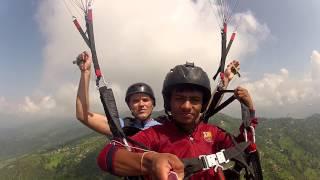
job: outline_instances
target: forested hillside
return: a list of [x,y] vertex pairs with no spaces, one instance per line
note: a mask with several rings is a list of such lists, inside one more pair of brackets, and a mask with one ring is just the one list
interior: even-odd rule
[[43,121],[28,123],[22,125],[9,127],[0,127],[0,142],[1,146],[0,155],[0,160],[8,159],[8,158],[22,155],[30,152],[53,147],[67,143],[72,140],[80,138],[93,132],[84,126],[75,119],[47,119]]
[[[320,140],[316,137],[320,137],[320,115],[318,114],[305,119],[294,119],[290,118],[272,119],[259,118],[259,126],[256,133],[258,146],[260,150],[263,170],[265,179],[318,179],[320,176],[320,154],[318,150],[320,147]],[[96,165],[96,156],[105,143],[105,137],[96,134],[92,134],[87,136],[55,148],[43,150],[16,158],[1,162],[0,169],[0,179],[94,179],[113,179],[116,178],[100,171]],[[214,123],[230,131],[235,133],[239,126],[241,120],[219,114],[209,121]]]

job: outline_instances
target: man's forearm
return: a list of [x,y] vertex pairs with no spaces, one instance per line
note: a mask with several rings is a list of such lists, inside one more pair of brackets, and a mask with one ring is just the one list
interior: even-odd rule
[[151,152],[141,153],[131,152],[127,150],[123,149],[111,144],[108,144],[100,153],[98,157],[98,164],[101,169],[110,173],[113,174],[121,176],[132,176],[145,175],[150,173],[152,165],[152,157],[155,153],[156,152]]
[[107,118],[103,115],[96,113],[90,112],[89,109],[89,91],[90,75],[90,71],[86,70],[81,72],[81,76],[78,89],[76,101],[76,115],[77,119],[88,127],[94,130],[99,133],[106,135],[112,135],[112,134],[107,122]]
[[151,159],[155,152],[135,153],[127,151],[128,150],[120,149],[122,150],[118,151],[116,156],[115,157],[114,166],[114,170],[115,174],[120,174],[124,176],[128,176],[145,175],[147,174],[151,171],[150,167],[152,167],[152,159]]
[[103,170],[115,175],[122,176],[133,176],[146,175],[151,177],[154,179],[167,179],[171,171],[175,172],[179,179],[183,179],[184,175],[184,165],[180,159],[176,156],[172,154],[166,153],[159,153],[151,151],[142,153],[132,152],[128,151],[113,144],[108,144],[100,153],[97,160],[99,167]]
[[76,115],[78,119],[82,121],[86,121],[88,120],[89,102],[89,89],[90,75],[90,71],[82,71],[77,94],[76,105]]

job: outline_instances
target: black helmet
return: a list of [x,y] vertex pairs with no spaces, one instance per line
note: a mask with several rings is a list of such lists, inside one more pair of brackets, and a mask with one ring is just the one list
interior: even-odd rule
[[144,83],[135,83],[128,87],[127,92],[126,90],[126,95],[125,100],[128,106],[129,104],[129,99],[131,95],[138,93],[143,93],[149,95],[153,101],[153,105],[155,106],[155,99],[154,94],[152,88],[148,85]]
[[164,106],[166,111],[170,111],[171,110],[170,106],[170,102],[171,92],[173,88],[178,86],[181,85],[185,85],[195,87],[200,89],[203,93],[203,106],[201,112],[203,112],[206,108],[211,96],[211,91],[210,82],[206,72],[203,71],[200,67],[194,66],[194,63],[188,63],[188,62],[185,64],[176,66],[172,69],[170,71],[166,76],[165,80],[164,80],[162,92],[164,101]]

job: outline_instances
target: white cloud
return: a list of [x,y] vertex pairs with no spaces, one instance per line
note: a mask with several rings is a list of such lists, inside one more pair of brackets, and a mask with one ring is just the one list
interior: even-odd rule
[[[21,122],[35,121],[39,120],[41,121],[54,118],[58,119],[65,118],[75,118],[75,106],[77,91],[77,86],[70,83],[65,83],[67,84],[62,84],[53,92],[49,94],[45,91],[41,89],[36,90],[34,94],[29,96],[25,96],[21,102],[12,102],[8,101],[5,97],[0,97],[0,114],[6,116],[15,117],[14,121]],[[95,112],[99,112],[103,113],[103,109],[101,103],[98,91],[95,87],[90,87],[90,109]],[[113,91],[120,92],[124,95],[125,90],[121,89],[118,85],[112,84]],[[128,108],[122,104],[118,106],[121,111]],[[123,97],[115,93],[116,99],[123,99]],[[3,119],[4,124],[8,119]]]
[[312,80],[320,80],[320,53],[318,51],[314,50],[312,53],[311,58],[311,62],[312,70],[311,72]]
[[232,59],[245,59],[244,57],[257,51],[259,46],[261,42],[270,37],[271,33],[267,25],[259,23],[257,19],[256,19],[251,11],[246,11],[248,12],[239,13],[234,16],[234,21],[235,27],[234,27],[237,31],[237,35],[236,39],[234,43],[234,47],[232,47],[232,52],[231,50],[230,54],[232,57]]
[[[187,60],[194,60],[198,64],[205,67],[217,67],[220,54],[219,30],[215,21],[214,15],[210,14],[211,8],[206,4],[199,4],[195,5],[192,1],[168,0],[130,2],[129,1],[97,1],[95,8],[95,28],[96,42],[102,68],[113,82],[119,82],[123,86],[124,82],[129,83],[133,76],[118,75],[122,72],[127,72],[127,74],[135,74],[135,81],[143,79],[147,76],[147,80],[154,81],[154,77],[148,78],[152,74],[161,81],[165,73],[174,65],[183,63]],[[62,4],[54,1],[43,1],[39,8],[38,19],[41,25],[43,34],[47,40],[44,56],[46,63],[44,73],[44,77],[45,81],[59,79],[60,76],[65,76],[65,72],[72,72],[71,60],[85,47],[80,36],[72,25]],[[257,37],[267,36],[265,25],[260,25],[250,12],[235,15],[243,20],[250,19],[250,23],[254,28],[250,27],[246,29],[240,28],[241,32],[247,33],[248,32],[257,34]],[[241,38],[247,43],[256,45],[259,41],[258,38],[252,38],[248,39],[245,36]],[[239,55],[240,51],[235,50],[239,48],[253,51],[255,49],[242,47],[244,45],[239,43],[234,46],[235,55]],[[210,68],[211,72],[216,68]],[[60,25],[65,23],[65,27]]]
[[[245,77],[246,81],[241,80],[240,84],[245,87],[248,88],[252,96],[257,109],[259,115],[267,117],[276,117],[289,115],[295,117],[302,117],[310,115],[319,111],[318,108],[320,105],[320,93],[319,95],[320,86],[319,75],[320,71],[319,54],[317,51],[313,51],[311,57],[312,73],[306,72],[305,73],[304,77],[297,78],[295,77],[291,77],[290,73],[287,69],[283,68],[277,73],[271,74],[264,74],[263,78],[255,81],[251,81],[249,77]],[[226,112],[231,112],[238,108],[239,107],[234,106]]]
[[26,95],[24,103],[20,105],[20,108],[22,112],[30,114],[34,114],[35,113],[40,114],[47,113],[56,108],[56,102],[51,96],[47,96],[41,97],[38,101],[35,99],[33,99]]
[[[192,0],[156,0],[152,1],[146,0],[136,1],[119,0],[115,1],[95,1],[94,18],[94,23],[96,46],[101,67],[107,81],[111,81],[119,110],[127,109],[124,99],[126,89],[130,84],[143,81],[149,84],[154,88],[157,99],[157,109],[163,109],[161,93],[162,83],[165,75],[173,66],[192,60],[210,74],[214,73],[218,66],[220,58],[220,29],[208,1],[199,1],[195,4]],[[21,102],[9,102],[4,97],[0,98],[1,113],[8,112],[23,117],[42,119],[61,116],[75,117],[75,101],[80,72],[72,62],[79,52],[88,49],[77,31],[73,26],[71,17],[61,0],[45,0],[40,2],[36,17],[41,32],[45,42],[42,51],[44,61],[43,66],[42,83],[34,94],[26,96]],[[229,28],[231,31],[238,24],[238,33],[228,59],[243,58],[247,55],[255,52],[262,41],[269,36],[270,32],[267,26],[259,22],[251,12],[237,13]],[[91,82],[90,91],[90,102],[92,111],[102,111],[99,95],[94,86],[95,82]],[[84,19],[79,18],[80,22]]]
[[5,111],[6,108],[7,110],[8,103],[5,97],[1,96],[0,97],[0,112]]
[[[216,71],[220,57],[220,32],[216,18],[206,1],[198,1],[197,5],[190,0],[150,0],[132,1],[119,0],[115,1],[95,1],[94,19],[96,46],[101,67],[107,81],[111,81],[119,109],[127,109],[124,99],[126,89],[130,84],[143,81],[150,84],[155,90],[158,108],[161,109],[162,105],[161,91],[163,79],[167,71],[175,65],[184,63],[186,61],[194,61],[196,65],[202,66],[210,75]],[[34,116],[68,116],[74,117],[76,92],[80,74],[76,66],[71,63],[80,51],[88,49],[71,22],[71,18],[61,0],[45,0],[40,2],[37,14],[37,20],[43,36],[46,41],[42,51],[44,62],[43,76],[42,84],[35,94],[27,96],[20,103],[10,102],[4,97],[0,97],[0,113],[7,113]],[[244,73],[239,83],[248,88],[252,94],[259,115],[268,116],[283,116],[289,114],[295,116],[302,116],[317,112],[320,104],[320,51],[313,50],[311,57],[311,70],[303,77],[296,79],[292,78],[290,70],[284,67],[276,73],[265,73],[261,79],[253,81]],[[228,28],[232,31],[235,27],[238,33],[227,59],[239,59],[243,62],[245,57],[256,52],[263,41],[271,36],[271,32],[266,24],[259,22],[251,11],[236,14]],[[90,102],[92,111],[102,111],[99,95],[94,86],[94,82],[91,82],[90,91]],[[239,106],[229,109],[234,111]],[[18,109],[15,104],[19,104]]]
[[31,97],[26,96],[28,97],[25,97],[25,104],[22,104],[21,107],[22,111],[29,113],[34,113],[39,111],[40,109],[40,107],[35,104],[30,98]]
[[43,119],[43,117],[75,117],[75,100],[77,91],[76,90],[77,87],[75,85],[68,83],[70,84],[61,84],[55,91],[48,94],[46,91],[39,89],[37,91],[34,95],[25,97],[23,102],[19,104],[18,113],[22,116],[26,116],[31,117],[33,116],[38,119]]
[[[124,101],[125,90],[130,84],[143,81],[150,84],[155,90],[158,108],[162,107],[161,89],[164,76],[174,65],[185,63],[185,61],[194,61],[196,65],[202,66],[210,74],[216,71],[220,57],[220,31],[212,10],[207,1],[196,2],[185,0],[150,0],[132,1],[118,0],[116,1],[95,1],[94,12],[94,23],[96,46],[101,66],[107,81],[111,81],[114,86],[114,92],[118,106],[122,109],[126,108]],[[66,9],[63,4],[50,0],[41,1],[37,15],[39,26],[46,41],[43,52],[44,59],[43,84],[41,88],[51,91],[59,87],[63,84],[77,83],[79,74],[77,69],[71,62],[81,50],[87,49],[81,37],[73,25]],[[267,26],[258,22],[250,11],[235,15],[235,22],[230,24],[230,30],[234,29],[232,24],[239,24],[238,35],[228,57],[243,57],[249,53],[253,53],[257,50],[258,44],[270,34]],[[68,99],[64,99],[71,101],[63,103],[73,109],[75,96],[74,91],[69,91]],[[58,108],[62,101],[56,98]],[[249,27],[243,28],[248,23]],[[99,101],[98,97],[95,101]]]

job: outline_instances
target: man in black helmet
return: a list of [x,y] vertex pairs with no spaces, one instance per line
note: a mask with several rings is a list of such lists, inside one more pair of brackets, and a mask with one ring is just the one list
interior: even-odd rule
[[[162,92],[164,100],[164,106],[170,120],[159,126],[154,126],[146,130],[140,132],[133,136],[132,139],[145,145],[150,150],[146,151],[129,152],[119,145],[112,143],[108,144],[100,153],[98,159],[98,164],[101,169],[120,176],[135,175],[145,175],[145,179],[166,179],[174,172],[180,180],[184,175],[184,166],[180,159],[189,158],[196,158],[202,155],[207,155],[216,153],[223,149],[226,149],[234,145],[230,135],[223,130],[214,125],[206,124],[201,120],[201,113],[205,110],[211,96],[210,82],[208,76],[201,68],[196,66],[192,63],[176,66],[167,74],[163,84],[163,88]],[[253,103],[247,90],[238,86],[235,90],[234,94],[241,102],[248,106],[252,113],[254,112]],[[191,176],[191,179],[219,179],[217,174],[212,168],[197,173]],[[236,140],[242,139],[243,135],[239,135]]]
[[[134,118],[128,118],[120,119],[120,124],[127,136],[131,136],[142,129],[145,129],[155,125],[159,125],[160,123],[151,118],[152,111],[156,103],[154,95],[152,88],[148,85],[144,83],[135,83],[130,86],[127,90],[125,100]],[[78,64],[81,71],[81,76],[79,84],[76,102],[76,116],[78,120],[90,128],[102,134],[107,135],[112,135],[110,128],[108,124],[106,116],[97,113],[89,112],[89,92],[88,94],[89,87],[91,68],[91,63],[92,61],[90,55],[86,52],[82,52],[78,57]]]

